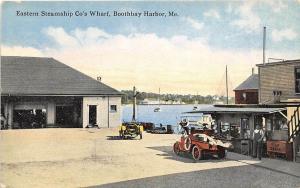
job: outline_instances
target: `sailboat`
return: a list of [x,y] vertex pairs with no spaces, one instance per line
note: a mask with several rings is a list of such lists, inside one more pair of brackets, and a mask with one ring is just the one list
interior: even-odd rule
[[[194,111],[198,109],[198,107],[197,104],[198,106],[198,101],[196,100],[194,100],[194,104],[193,109]],[[197,99],[198,97],[198,91],[197,93]]]
[[160,87],[159,89],[159,93],[158,102],[159,106],[154,109],[154,112],[160,112],[161,111],[160,104]]
[[[225,102],[222,98],[219,98],[224,96],[224,94],[222,91],[224,90],[224,88],[219,87],[216,93],[218,93],[218,91],[221,91],[222,93],[219,94],[215,96],[214,103],[216,105],[222,105],[227,104],[228,106],[229,102],[229,81],[228,68],[226,64],[225,77]],[[222,77],[221,84],[218,85],[223,86],[224,84],[223,82],[224,78],[224,77]]]

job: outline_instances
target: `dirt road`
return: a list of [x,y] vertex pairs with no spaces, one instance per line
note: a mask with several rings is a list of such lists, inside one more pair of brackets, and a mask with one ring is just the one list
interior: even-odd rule
[[[172,151],[172,145],[181,136],[177,135],[154,135],[145,133],[142,140],[119,140],[117,129],[93,129],[89,130],[77,129],[37,129],[33,130],[9,130],[0,132],[0,154],[1,172],[0,181],[3,187],[86,187],[90,186],[113,187],[181,187],[185,185],[189,187],[215,187],[228,183],[234,185],[248,187],[253,178],[253,183],[258,182],[257,186],[266,182],[273,182],[265,185],[279,187],[285,185],[289,188],[300,184],[300,179],[296,176],[294,177],[262,169],[249,165],[257,163],[257,161],[249,161],[245,163],[234,160],[209,160],[197,162],[188,157],[182,157],[174,155]],[[279,181],[282,177],[286,180],[285,182]],[[234,180],[235,176],[240,179]]]

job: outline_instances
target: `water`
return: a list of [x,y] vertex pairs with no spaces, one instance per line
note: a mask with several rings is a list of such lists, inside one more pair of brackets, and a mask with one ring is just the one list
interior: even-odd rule
[[[154,109],[158,107],[158,105],[137,105],[137,116],[136,120],[139,122],[151,122],[159,126],[159,124],[168,125],[172,125],[174,130],[176,131],[178,129],[177,124],[181,119],[181,116],[184,116],[183,112],[193,111],[194,106],[197,106],[198,109],[205,106],[209,106],[207,105],[162,105],[160,106],[161,110],[160,112],[154,112]],[[131,121],[132,119],[132,105],[123,105],[122,108],[122,118],[123,122]],[[194,116],[197,114],[185,114],[187,116]],[[197,113],[198,116],[202,114],[198,114]]]

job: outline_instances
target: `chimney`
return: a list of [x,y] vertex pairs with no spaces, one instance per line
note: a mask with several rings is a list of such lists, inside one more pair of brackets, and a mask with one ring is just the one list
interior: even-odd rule
[[282,94],[282,91],[278,90],[274,90],[273,93],[274,98],[273,99],[273,103],[280,103],[280,98]]
[[101,78],[102,80],[101,76],[98,76],[97,79],[97,81],[101,82]]
[[254,67],[252,67],[252,75],[254,75]]

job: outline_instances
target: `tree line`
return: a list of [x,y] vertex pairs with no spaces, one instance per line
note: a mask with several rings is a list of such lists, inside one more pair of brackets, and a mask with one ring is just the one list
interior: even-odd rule
[[[186,104],[196,104],[194,103],[203,104],[212,104],[217,102],[221,102],[226,103],[226,96],[209,95],[205,96],[199,95],[193,95],[189,94],[185,95],[181,94],[160,94],[149,92],[138,92],[137,99],[137,104],[141,103],[144,99],[156,100],[160,99],[161,102],[168,101],[180,101]],[[124,90],[120,91],[124,94],[122,97],[122,104],[131,104],[133,100],[133,91],[131,90]],[[229,97],[229,103],[232,104],[234,103],[234,99],[233,97]]]

